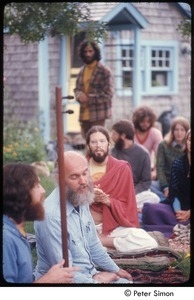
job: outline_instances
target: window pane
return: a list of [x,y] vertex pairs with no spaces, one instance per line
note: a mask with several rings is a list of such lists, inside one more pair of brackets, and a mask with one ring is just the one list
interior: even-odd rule
[[133,49],[130,49],[129,54],[130,57],[133,58]]
[[122,57],[126,57],[126,50],[124,49],[122,49]]
[[128,88],[132,87],[132,77],[133,59],[134,51],[132,46],[121,46],[122,48],[121,54],[122,56],[121,60],[122,62],[122,88]]
[[124,60],[122,60],[122,67],[126,67],[126,61]]
[[163,65],[163,61],[161,60],[159,60],[159,67],[162,67]]
[[165,71],[161,72],[163,71],[159,72],[161,71],[157,72],[159,71],[152,71],[152,84],[153,88],[155,86],[167,86],[167,72]]
[[163,51],[159,51],[159,57],[162,57],[163,55]]
[[132,72],[128,71],[123,71],[123,87],[132,87]]
[[168,58],[170,57],[170,52],[169,51],[165,51],[165,57]]

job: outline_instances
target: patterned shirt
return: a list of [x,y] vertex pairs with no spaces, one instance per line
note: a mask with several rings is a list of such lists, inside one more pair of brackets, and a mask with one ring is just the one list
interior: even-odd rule
[[[100,62],[98,62],[96,67],[91,77],[88,92],[88,104],[90,120],[92,122],[97,121],[104,120],[111,117],[112,112],[111,112],[113,92],[114,88],[113,87],[113,76],[111,70]],[[76,84],[76,88],[74,89],[75,97],[79,103],[79,92],[84,92],[84,88],[83,77],[85,66],[83,66],[80,71],[77,77]],[[83,122],[83,118],[84,110],[85,106],[80,103],[80,115],[79,120]]]

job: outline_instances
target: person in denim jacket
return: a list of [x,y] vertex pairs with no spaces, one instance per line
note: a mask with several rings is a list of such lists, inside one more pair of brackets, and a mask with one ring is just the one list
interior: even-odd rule
[[[64,187],[66,188],[66,206],[68,245],[69,266],[74,266],[79,267],[79,271],[74,272],[73,283],[128,283],[132,282],[131,276],[127,271],[120,269],[110,257],[98,238],[96,230],[89,208],[89,204],[93,202],[94,193],[93,188],[89,174],[88,162],[84,155],[75,151],[68,151],[64,153],[65,169]],[[37,251],[38,259],[35,274],[36,278],[46,273],[49,268],[62,258],[61,220],[59,188],[57,186],[45,201],[45,220],[35,222],[35,228],[37,244]]]

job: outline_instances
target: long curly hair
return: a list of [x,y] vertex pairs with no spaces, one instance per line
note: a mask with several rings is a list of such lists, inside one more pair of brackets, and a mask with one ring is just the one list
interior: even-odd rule
[[6,164],[3,168],[3,213],[14,220],[18,224],[25,220],[25,214],[28,208],[32,201],[31,194],[30,195],[31,190],[35,185],[39,181],[34,167],[30,165],[22,163],[12,163]]
[[156,120],[156,116],[154,112],[149,106],[143,105],[139,107],[133,112],[132,120],[135,127],[136,128],[137,128],[140,122],[144,120],[145,117],[149,117],[151,127],[153,126]]

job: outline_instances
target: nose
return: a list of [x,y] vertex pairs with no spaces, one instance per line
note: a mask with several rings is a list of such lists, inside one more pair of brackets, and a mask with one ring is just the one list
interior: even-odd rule
[[42,185],[41,186],[41,193],[44,195],[46,192]]
[[85,54],[86,56],[90,56],[91,54],[91,52],[90,51],[86,51]]
[[86,176],[82,175],[80,177],[79,184],[86,184],[87,183],[87,179]]
[[102,143],[99,141],[98,140],[96,146],[99,147]]

